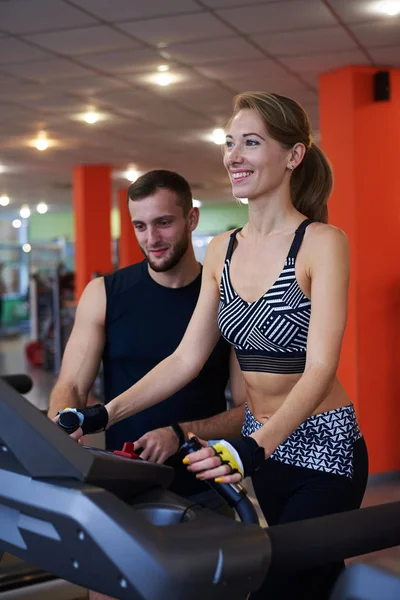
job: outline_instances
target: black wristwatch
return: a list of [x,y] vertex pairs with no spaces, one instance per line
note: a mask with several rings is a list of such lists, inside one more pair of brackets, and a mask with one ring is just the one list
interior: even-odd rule
[[185,435],[180,425],[178,424],[171,424],[170,426],[176,435],[178,439],[179,449],[185,442]]

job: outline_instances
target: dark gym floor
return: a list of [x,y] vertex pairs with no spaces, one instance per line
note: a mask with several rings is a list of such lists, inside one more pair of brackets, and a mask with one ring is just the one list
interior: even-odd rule
[[[29,401],[42,410],[47,408],[49,395],[55,380],[53,375],[39,369],[34,369],[27,366],[24,355],[24,344],[28,340],[22,338],[0,339],[0,374],[19,373],[29,373],[35,383],[31,392],[26,396]],[[400,472],[371,477],[368,486],[363,505],[367,506],[396,501],[400,501]],[[400,571],[400,547],[378,552],[354,559],[370,563],[378,563],[396,571]],[[102,447],[103,443],[102,436],[98,435],[89,440],[90,445]]]

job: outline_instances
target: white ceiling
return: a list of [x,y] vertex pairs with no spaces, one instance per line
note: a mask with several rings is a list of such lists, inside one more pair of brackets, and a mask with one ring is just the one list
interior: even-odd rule
[[[214,127],[222,126],[229,115],[234,94],[251,89],[262,89],[292,96],[307,108],[318,136],[318,74],[350,64],[400,65],[400,17],[381,16],[376,10],[378,0],[0,0],[0,194],[8,193],[15,209],[25,202],[33,204],[43,199],[56,209],[70,204],[71,168],[78,163],[110,163],[116,171],[115,186],[127,184],[117,176],[132,163],[140,171],[156,168],[174,169],[189,178],[197,198],[207,201],[224,201],[230,198],[229,186],[221,164],[221,149],[205,139]],[[149,80],[159,64],[168,64],[179,82],[162,88]],[[43,128],[57,144],[43,153],[29,147],[29,142]],[[92,127],[77,120],[76,115],[85,111],[91,104],[108,117]]]

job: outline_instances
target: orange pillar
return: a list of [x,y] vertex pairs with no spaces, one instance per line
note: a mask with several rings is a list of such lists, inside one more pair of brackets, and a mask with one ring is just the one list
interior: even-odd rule
[[351,280],[348,323],[339,370],[339,376],[355,404],[360,423],[369,448],[371,472],[376,473],[400,469],[400,245],[400,169],[397,158],[400,135],[400,69],[389,69],[391,96],[389,101],[374,101],[374,74],[380,69],[369,67],[348,67],[320,76],[320,123],[322,146],[332,163],[335,177],[335,187],[329,206],[330,222],[344,229],[349,238],[351,253]]
[[76,297],[79,298],[85,287],[91,279],[94,272],[106,273],[112,271],[111,224],[110,220],[111,204],[111,167],[102,165],[81,165],[74,168],[73,177],[73,202],[75,226],[75,257],[76,279]]
[[140,248],[135,235],[128,208],[127,197],[128,188],[122,188],[118,190],[118,201],[120,220],[119,256],[119,268],[121,268],[134,264],[143,260],[144,256]]

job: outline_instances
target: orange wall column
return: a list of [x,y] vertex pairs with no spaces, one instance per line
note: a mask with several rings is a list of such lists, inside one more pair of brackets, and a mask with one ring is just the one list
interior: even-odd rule
[[400,135],[400,69],[390,69],[391,97],[389,101],[374,102],[374,73],[382,69],[367,67],[348,67],[320,76],[320,117],[321,145],[334,167],[335,187],[329,206],[329,222],[344,229],[349,238],[351,253],[351,282],[349,304],[349,317],[339,372],[339,376],[356,407],[357,413],[370,452],[370,470],[374,473],[400,469],[400,166],[397,158]]
[[73,202],[75,226],[75,255],[76,277],[76,297],[79,298],[85,287],[91,279],[94,272],[106,273],[112,271],[111,222],[111,167],[102,165],[82,165],[75,167],[73,173]]
[[118,203],[120,219],[120,234],[118,250],[119,258],[119,269],[139,262],[145,258],[140,248],[135,235],[128,208],[127,197],[128,188],[122,188],[118,190]]

